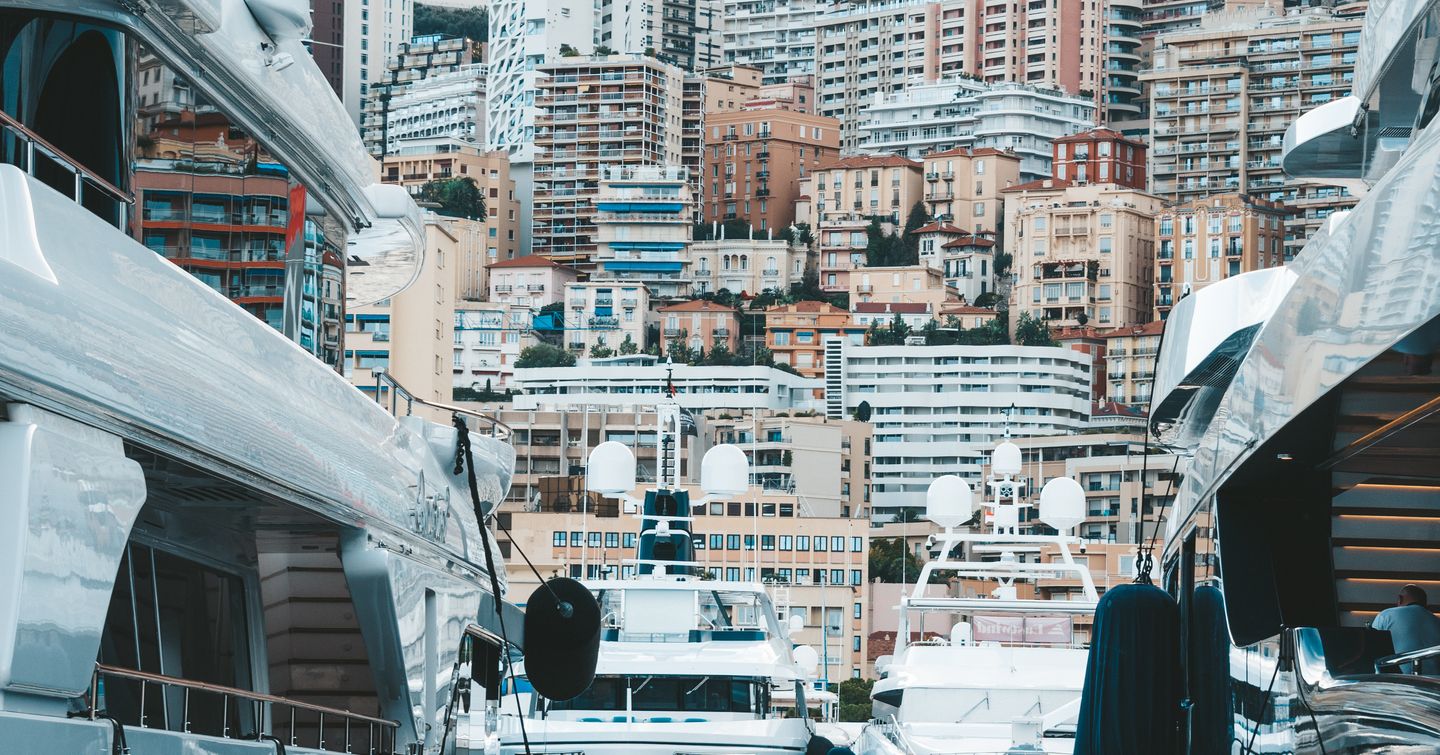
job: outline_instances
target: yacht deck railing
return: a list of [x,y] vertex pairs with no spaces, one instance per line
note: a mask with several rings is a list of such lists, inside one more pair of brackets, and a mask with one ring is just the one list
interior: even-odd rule
[[[512,430],[509,425],[490,415],[477,411],[438,402],[416,396],[383,370],[376,370],[374,374],[376,387],[375,394],[376,401],[386,408],[395,417],[413,415],[415,405],[425,406],[447,414],[457,414],[477,420],[480,423],[471,428],[472,432],[508,441],[512,434]],[[404,413],[400,414],[402,400]],[[381,390],[385,387],[389,392]]]
[[[97,704],[104,686],[102,679],[120,679],[139,684],[137,724],[139,728],[172,730],[165,692],[173,689],[180,691],[180,732],[191,732],[191,697],[198,694],[218,698],[221,703],[221,727],[218,736],[225,739],[276,740],[273,734],[276,709],[288,710],[288,740],[283,743],[290,747],[312,747],[324,751],[354,753],[353,744],[364,743],[366,755],[399,755],[396,745],[398,728],[397,722],[277,696],[218,685],[100,664],[96,664],[88,700],[86,713],[91,720],[108,716]],[[147,713],[147,693],[153,685],[160,691],[164,705],[159,726],[153,725]],[[248,707],[257,731],[241,732],[238,728],[243,705]],[[303,743],[296,727],[308,728],[314,722],[314,739]],[[326,732],[339,734],[338,739],[327,743]],[[303,716],[297,723],[297,714]]]
[[112,199],[128,205],[135,203],[133,196],[93,172],[4,111],[0,109],[0,132],[15,137],[20,143],[24,156],[24,171],[33,176],[35,172],[37,155],[43,156],[74,176],[74,189],[72,199],[78,203],[82,202],[85,183],[94,186]]

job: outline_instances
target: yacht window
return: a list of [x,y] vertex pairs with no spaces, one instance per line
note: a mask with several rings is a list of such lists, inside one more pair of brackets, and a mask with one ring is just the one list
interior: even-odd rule
[[625,711],[628,687],[631,710],[649,712],[712,712],[759,713],[769,709],[768,685],[760,679],[723,677],[670,676],[608,677],[597,676],[591,686],[579,696],[569,701],[555,701],[550,704],[550,710],[590,710]]

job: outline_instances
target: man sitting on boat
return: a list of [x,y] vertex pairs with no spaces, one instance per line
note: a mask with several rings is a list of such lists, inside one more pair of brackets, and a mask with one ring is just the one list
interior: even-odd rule
[[[1398,596],[1397,606],[1381,611],[1370,626],[1374,629],[1390,631],[1395,653],[1404,653],[1440,645],[1440,620],[1427,607],[1427,593],[1414,583],[1404,586]],[[1421,662],[1423,674],[1440,676],[1440,659],[1432,658]],[[1412,664],[1404,664],[1403,673],[1412,673]]]

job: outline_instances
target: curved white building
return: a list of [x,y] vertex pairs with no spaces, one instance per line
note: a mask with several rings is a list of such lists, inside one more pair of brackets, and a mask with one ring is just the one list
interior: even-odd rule
[[1013,439],[1025,450],[1026,438],[1069,434],[1083,429],[1089,420],[1092,367],[1090,355],[1063,347],[985,346],[889,346],[855,347],[837,339],[826,344],[826,413],[833,418],[848,418],[864,401],[871,407],[873,431],[872,518],[888,521],[902,507],[924,508],[927,488],[939,469],[965,477],[973,486],[980,482],[986,455],[1004,435],[1008,424]]

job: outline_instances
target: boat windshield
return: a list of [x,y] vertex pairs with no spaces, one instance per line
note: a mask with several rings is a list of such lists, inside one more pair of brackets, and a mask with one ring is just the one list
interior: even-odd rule
[[601,606],[607,640],[637,642],[692,642],[712,640],[763,640],[774,632],[767,619],[770,613],[768,600],[762,593],[742,591],[710,590],[626,589],[602,589],[597,596]]
[[696,712],[762,713],[770,708],[770,693],[768,681],[758,678],[711,676],[671,676],[637,675],[633,676],[597,676],[589,688],[579,696],[567,701],[553,701],[549,710],[597,711]]

